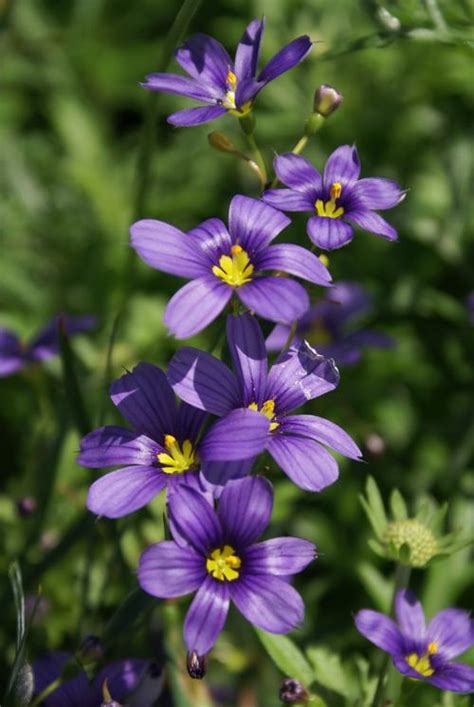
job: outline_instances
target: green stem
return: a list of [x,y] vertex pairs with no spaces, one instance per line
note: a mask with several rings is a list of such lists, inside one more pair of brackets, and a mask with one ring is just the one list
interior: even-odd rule
[[282,353],[289,349],[292,341],[296,333],[297,325],[298,324],[297,320],[296,320],[292,322],[290,330],[286,341],[283,347],[282,352]]
[[[390,616],[394,617],[395,604],[396,596],[399,590],[404,589],[408,587],[411,571],[411,567],[398,563],[396,566],[393,592],[390,611]],[[385,682],[387,673],[390,663],[390,658],[389,654],[385,654],[380,671],[376,689],[372,703],[372,707],[383,707],[385,698]]]
[[246,137],[248,143],[252,151],[254,159],[259,169],[259,176],[262,190],[264,189],[267,183],[268,179],[266,165],[260,149],[256,141],[254,130],[255,123],[252,115],[250,114],[239,119],[239,124]]
[[294,154],[299,155],[305,148],[309,140],[309,136],[307,135],[303,135],[298,141],[291,151]]
[[448,26],[438,5],[437,0],[423,0],[423,3],[428,13],[433,24],[438,31],[444,33],[448,31]]
[[61,677],[58,677],[55,681],[51,683],[31,702],[29,707],[36,707],[40,705],[45,699],[61,685],[63,681]]

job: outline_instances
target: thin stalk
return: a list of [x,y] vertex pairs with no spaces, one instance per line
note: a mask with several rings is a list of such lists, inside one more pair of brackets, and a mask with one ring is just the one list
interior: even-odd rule
[[265,162],[263,156],[259,147],[256,141],[254,133],[246,134],[248,143],[252,150],[254,157],[255,161],[259,167],[260,173],[259,175],[261,183],[262,190],[264,189],[267,182],[267,171]]
[[294,154],[299,155],[305,148],[309,140],[309,136],[307,135],[303,135],[298,141],[291,151]]
[[59,687],[60,687],[63,681],[62,677],[58,677],[58,678],[47,686],[30,704],[30,707],[36,707],[42,703],[47,697]]
[[423,3],[430,18],[434,26],[439,32],[443,33],[447,32],[449,28],[447,24],[436,0],[423,0]]
[[290,348],[291,343],[296,333],[296,332],[298,321],[296,320],[292,322],[290,330],[286,341],[282,349],[282,353],[286,351]]

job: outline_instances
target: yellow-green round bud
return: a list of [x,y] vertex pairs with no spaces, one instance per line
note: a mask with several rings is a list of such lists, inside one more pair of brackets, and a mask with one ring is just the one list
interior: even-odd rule
[[384,539],[387,544],[395,547],[397,553],[401,550],[402,546],[407,546],[409,550],[409,558],[406,563],[415,568],[423,567],[438,553],[437,543],[436,539],[431,530],[416,519],[405,520],[389,523],[386,530]]

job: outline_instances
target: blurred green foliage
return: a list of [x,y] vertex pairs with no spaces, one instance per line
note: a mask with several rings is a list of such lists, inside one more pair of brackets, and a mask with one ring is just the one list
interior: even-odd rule
[[[389,0],[335,0],[317,3],[305,0],[204,0],[188,32],[208,32],[233,50],[248,20],[266,14],[263,60],[300,33],[309,33],[316,45],[303,65],[271,84],[257,99],[257,136],[267,159],[295,145],[311,107],[314,89],[322,82],[335,85],[345,100],[304,153],[320,167],[338,144],[357,142],[364,175],[393,177],[409,191],[406,200],[388,218],[399,228],[400,242],[393,245],[361,232],[351,245],[329,257],[334,278],[360,281],[374,295],[376,307],[368,322],[398,339],[392,351],[368,351],[358,366],[344,369],[338,390],[313,404],[313,410],[344,426],[364,448],[366,464],[343,463],[340,481],[320,495],[303,494],[274,469],[267,470],[277,489],[271,534],[301,535],[315,542],[321,556],[296,582],[308,606],[305,624],[293,639],[306,648],[323,698],[330,705],[343,705],[369,668],[363,656],[379,658],[353,628],[352,614],[364,605],[387,611],[390,601],[392,567],[369,550],[370,529],[357,499],[370,472],[386,497],[397,486],[413,508],[425,495],[449,504],[445,529],[472,533],[474,498],[474,328],[469,324],[464,299],[474,287],[473,125],[473,0]],[[233,193],[258,194],[255,179],[242,162],[210,150],[206,137],[212,129],[224,130],[241,149],[247,151],[236,121],[227,117],[209,126],[178,130],[166,124],[166,115],[190,102],[176,97],[158,96],[150,149],[150,172],[142,214],[137,214],[137,159],[149,97],[138,84],[156,66],[179,2],[87,0],[57,3],[52,0],[0,1],[0,111],[0,323],[28,337],[56,312],[97,314],[100,325],[95,333],[74,339],[75,371],[91,424],[119,420],[107,396],[108,381],[142,359],[164,366],[177,346],[161,324],[164,305],[179,283],[141,264],[128,247],[128,227],[135,216],[160,218],[185,230],[211,216],[225,217]],[[42,592],[28,642],[29,658],[59,647],[74,651],[84,633],[100,634],[135,584],[134,570],[143,547],[163,538],[163,497],[130,519],[96,522],[86,513],[83,500],[94,473],[74,464],[79,438],[58,359],[37,370],[0,380],[0,408],[2,483],[0,499],[2,602],[0,673],[7,677],[15,655],[15,607],[7,576],[9,562],[20,559],[27,597]],[[276,705],[280,676],[250,628],[232,614],[211,662],[209,683],[221,689],[220,704]],[[449,605],[467,606],[473,577],[468,548],[414,573],[412,584],[422,597],[428,615]],[[142,613],[130,615],[108,648],[108,655],[165,656],[170,615],[148,602]],[[424,685],[399,705],[466,707],[468,698],[445,696]],[[28,519],[18,517],[15,500],[26,495],[38,498],[38,511]],[[304,217],[296,213],[288,237],[306,245]],[[217,327],[196,336],[196,345],[209,347]],[[173,680],[176,704],[188,704],[180,695],[179,681]],[[344,681],[337,676],[349,658],[353,664]],[[173,614],[183,615],[185,600]]]

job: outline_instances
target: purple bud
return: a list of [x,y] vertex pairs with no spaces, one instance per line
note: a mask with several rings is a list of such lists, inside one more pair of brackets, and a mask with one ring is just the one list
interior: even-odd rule
[[17,510],[19,516],[24,518],[29,516],[35,513],[37,509],[37,502],[35,498],[30,496],[26,496],[17,500],[16,504]]
[[308,702],[310,695],[303,685],[297,680],[290,678],[286,678],[283,682],[279,694],[280,700],[286,704],[305,704]]
[[80,663],[84,665],[101,661],[104,656],[104,649],[100,638],[93,635],[88,635],[82,642],[77,653],[77,657]]
[[207,655],[198,655],[196,651],[192,651],[187,653],[187,669],[188,673],[191,678],[200,680],[203,679],[206,674],[207,670]]
[[343,96],[334,88],[328,85],[323,84],[316,90],[314,98],[314,112],[326,117],[327,117],[337,109],[343,100]]

